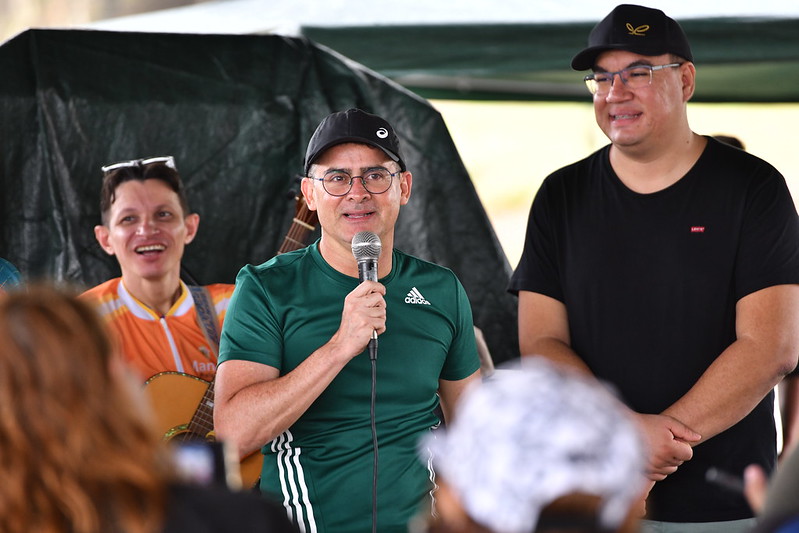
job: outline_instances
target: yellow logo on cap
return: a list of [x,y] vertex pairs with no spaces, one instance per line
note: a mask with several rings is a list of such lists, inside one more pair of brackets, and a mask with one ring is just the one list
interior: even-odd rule
[[646,32],[650,29],[650,25],[643,25],[636,27],[629,23],[626,23],[626,27],[628,30],[630,35],[641,36],[645,36],[645,32]]

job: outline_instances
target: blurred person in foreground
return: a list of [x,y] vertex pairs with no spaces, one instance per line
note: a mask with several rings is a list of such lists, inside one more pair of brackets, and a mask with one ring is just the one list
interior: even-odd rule
[[548,176],[538,191],[530,213],[523,255],[508,287],[519,296],[520,353],[537,353],[614,384],[642,427],[649,447],[648,473],[653,487],[647,499],[646,531],[690,533],[748,531],[755,519],[744,498],[710,483],[705,476],[711,467],[740,477],[748,464],[758,463],[770,471],[776,462],[776,432],[773,412],[774,386],[796,366],[799,352],[799,219],[785,179],[773,166],[751,154],[692,131],[688,122],[687,103],[693,96],[698,76],[688,39],[678,23],[659,10],[627,4],[618,6],[589,33],[588,46],[571,60],[574,70],[592,70],[584,79],[593,99],[596,122],[612,143],[593,154]]
[[189,531],[197,533],[294,531],[280,508],[250,493],[233,493],[221,488],[201,487],[179,482],[170,451],[153,429],[137,384],[116,351],[101,319],[90,305],[61,290],[36,285],[25,292],[10,292],[0,299],[0,334],[4,340],[0,352],[0,531],[6,533],[167,533]]
[[744,472],[744,493],[749,504],[757,514],[758,520],[757,526],[751,531],[755,533],[799,533],[799,481],[799,450],[795,448],[782,459],[769,480],[761,466],[757,464],[749,465]]
[[799,449],[794,448],[782,457],[770,480],[760,465],[754,464],[748,466],[744,472],[744,493],[750,505],[757,515],[759,521],[751,533],[795,533],[799,532],[799,459]]
[[420,529],[435,533],[626,532],[636,532],[645,482],[643,444],[636,425],[626,408],[604,386],[569,369],[561,368],[542,358],[527,358],[518,365],[500,367],[492,377],[465,392],[453,424],[427,437],[420,445],[421,458],[427,461],[431,453],[438,489],[435,493],[435,520]]

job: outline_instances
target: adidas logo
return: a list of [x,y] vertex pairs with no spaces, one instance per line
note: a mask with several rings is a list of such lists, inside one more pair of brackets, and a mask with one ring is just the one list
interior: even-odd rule
[[416,287],[413,287],[409,292],[405,298],[405,303],[412,304],[416,304],[431,305],[429,301],[426,300]]

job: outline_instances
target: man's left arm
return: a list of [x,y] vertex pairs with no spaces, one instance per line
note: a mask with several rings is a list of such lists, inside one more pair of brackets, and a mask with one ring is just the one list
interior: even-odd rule
[[439,379],[439,394],[441,402],[442,413],[446,422],[450,422],[456,411],[458,402],[463,392],[472,382],[480,380],[482,371],[478,370],[469,376],[463,379],[454,381]]
[[799,285],[777,285],[754,292],[740,299],[736,307],[736,340],[718,356],[689,391],[662,413],[673,417],[692,428],[702,436],[702,440],[691,444],[696,445],[724,431],[746,417],[754,408],[782,378],[796,366],[799,352]]

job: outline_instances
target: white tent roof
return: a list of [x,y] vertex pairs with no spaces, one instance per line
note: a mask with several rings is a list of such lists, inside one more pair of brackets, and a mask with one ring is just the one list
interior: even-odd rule
[[[243,34],[252,33],[273,33],[297,35],[302,26],[330,27],[337,26],[376,26],[383,22],[397,25],[535,23],[579,21],[598,21],[621,1],[615,0],[536,0],[506,0],[502,2],[487,2],[483,0],[442,0],[435,2],[428,0],[404,0],[400,2],[376,2],[372,0],[221,0],[101,21],[81,26],[89,28],[118,31]],[[799,17],[799,3],[791,0],[767,0],[756,2],[749,0],[654,0],[646,2],[647,6],[660,8],[676,19],[716,17]]]

